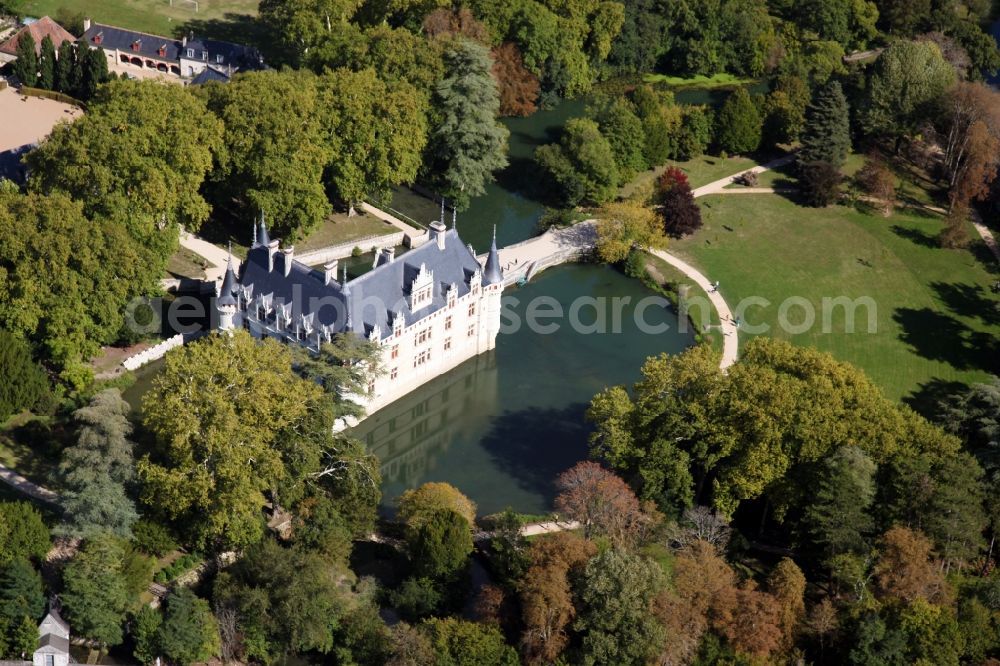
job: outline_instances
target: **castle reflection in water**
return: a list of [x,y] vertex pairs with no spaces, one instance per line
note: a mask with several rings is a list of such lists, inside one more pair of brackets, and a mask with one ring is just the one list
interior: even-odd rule
[[353,432],[380,461],[383,484],[387,499],[407,488],[412,488],[434,471],[436,461],[446,453],[451,441],[480,436],[471,429],[472,420],[459,418],[460,415],[491,409],[498,399],[498,376],[496,352],[490,351],[474,357],[368,417],[354,428]]

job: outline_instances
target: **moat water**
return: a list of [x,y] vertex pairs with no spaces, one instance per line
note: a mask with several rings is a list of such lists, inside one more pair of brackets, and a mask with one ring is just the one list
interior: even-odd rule
[[[523,320],[529,302],[538,297],[552,297],[568,312],[571,301],[582,294],[604,299],[608,333],[575,333],[566,319],[558,321],[561,327],[552,334],[537,334],[526,327],[498,336],[496,350],[470,360],[367,418],[352,431],[382,460],[383,503],[389,511],[403,491],[429,481],[445,481],[454,485],[476,502],[481,516],[511,507],[523,512],[540,513],[551,511],[554,477],[586,456],[589,428],[584,415],[590,399],[605,387],[635,382],[644,359],[661,352],[678,353],[694,342],[691,334],[679,331],[676,314],[661,305],[646,308],[641,314],[645,323],[669,329],[659,334],[642,333],[636,320],[636,303],[653,293],[638,282],[608,267],[583,264],[555,267],[540,274],[527,285],[507,291],[505,308]],[[612,298],[629,298],[621,311],[621,331],[612,333]],[[584,308],[579,318],[586,325],[597,321],[594,308]]]

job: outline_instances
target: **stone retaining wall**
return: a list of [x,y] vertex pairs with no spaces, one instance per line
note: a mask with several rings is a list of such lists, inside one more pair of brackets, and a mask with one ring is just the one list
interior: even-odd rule
[[398,231],[389,234],[369,236],[339,244],[297,254],[294,259],[304,264],[314,266],[327,263],[335,259],[341,259],[351,256],[355,248],[359,248],[364,252],[384,247],[392,247],[403,244],[404,238],[404,231]]

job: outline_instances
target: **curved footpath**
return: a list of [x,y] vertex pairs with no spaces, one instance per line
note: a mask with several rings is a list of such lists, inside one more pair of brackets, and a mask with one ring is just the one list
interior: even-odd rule
[[649,252],[677,269],[703,289],[719,314],[720,322],[720,328],[723,334],[723,353],[720,362],[720,369],[725,370],[736,362],[738,357],[738,330],[729,307],[719,292],[714,290],[707,277],[691,265],[677,257],[662,250],[649,248]]
[[38,485],[32,482],[4,465],[0,464],[0,480],[17,490],[35,499],[55,505],[59,504],[59,498],[58,494],[48,489]]

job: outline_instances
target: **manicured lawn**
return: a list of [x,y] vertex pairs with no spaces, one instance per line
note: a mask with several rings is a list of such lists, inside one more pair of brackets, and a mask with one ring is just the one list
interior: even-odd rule
[[[937,247],[935,237],[944,224],[939,216],[906,208],[887,218],[840,205],[820,210],[802,207],[782,195],[716,195],[700,199],[705,225],[698,233],[672,244],[670,250],[698,265],[710,279],[721,281],[721,291],[734,309],[743,298],[762,297],[771,305],[747,309],[743,320],[751,325],[767,324],[772,336],[823,349],[864,369],[892,398],[912,400],[924,405],[942,390],[984,379],[989,372],[1000,373],[1000,297],[990,293],[989,286],[997,277],[997,266],[980,251],[948,250]],[[779,325],[779,306],[790,297],[798,297],[815,311],[816,324],[807,331],[783,330]],[[864,306],[856,309],[855,333],[846,333],[845,309],[837,306],[824,318],[822,298],[869,298],[874,302],[875,333],[867,333],[868,314]],[[786,319],[794,325],[803,322],[803,306],[790,307]]]
[[183,0],[152,0],[27,0],[24,6],[24,15],[39,17],[46,15],[54,16],[60,8],[80,13],[96,22],[166,36],[177,36],[182,29],[195,29],[198,34],[223,39],[232,39],[235,26],[244,23],[257,14],[258,0],[198,0],[198,12],[194,11],[193,5]]
[[166,269],[171,276],[182,276],[197,279],[201,279],[205,277],[204,269],[208,266],[208,262],[201,256],[183,247],[179,247],[177,251],[169,258]]
[[667,167],[672,166],[678,167],[687,174],[692,189],[740,172],[758,165],[757,161],[749,157],[735,156],[724,158],[705,155],[686,161],[672,162],[641,173],[620,189],[620,197],[628,198],[639,189],[646,186],[660,176]]
[[390,234],[396,231],[395,227],[371,215],[361,214],[351,217],[338,213],[332,215],[326,220],[304,241],[297,244],[296,249],[300,251],[308,251],[376,235]]
[[643,75],[643,81],[652,84],[663,84],[673,86],[692,86],[705,87],[738,85],[754,81],[754,79],[740,78],[727,73],[719,73],[712,76],[697,75],[690,77],[674,76],[656,73],[648,73]]

